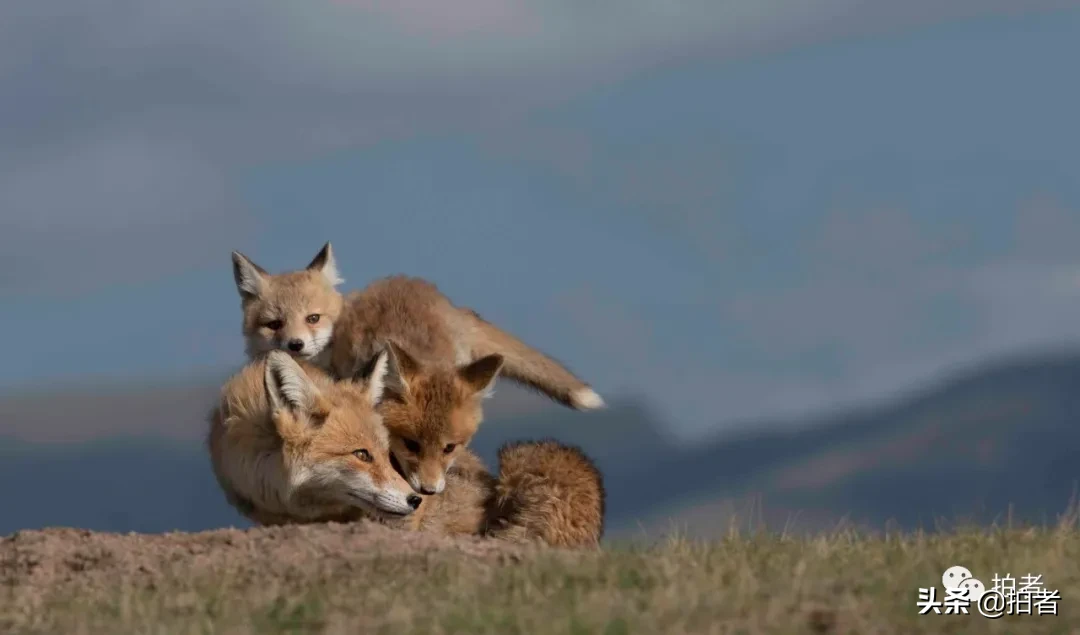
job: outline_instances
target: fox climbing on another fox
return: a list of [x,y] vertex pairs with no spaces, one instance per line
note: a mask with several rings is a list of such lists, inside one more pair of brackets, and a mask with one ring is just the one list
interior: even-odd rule
[[272,275],[239,252],[232,253],[234,279],[241,297],[246,350],[250,359],[271,350],[285,350],[293,356],[311,362],[343,379],[373,357],[388,339],[397,343],[425,363],[444,366],[471,364],[491,355],[501,355],[503,362],[500,373],[510,379],[533,388],[567,407],[584,410],[604,407],[604,400],[587,384],[556,361],[480,317],[474,310],[454,305],[434,284],[416,277],[392,276],[372,282],[368,287],[343,297],[336,287],[343,283],[329,241],[304,269]]
[[229,502],[251,520],[264,525],[371,519],[400,528],[449,534],[483,535],[518,542],[539,541],[552,546],[573,547],[597,546],[603,533],[605,495],[601,476],[589,458],[577,449],[550,441],[509,444],[501,449],[499,477],[492,477],[473,453],[464,450],[455,469],[447,473],[444,492],[440,496],[419,497],[391,465],[388,435],[378,408],[392,393],[392,380],[388,381],[390,351],[377,354],[353,379],[337,380],[313,364],[296,360],[283,351],[273,351],[247,365],[224,385],[219,405],[211,413],[207,443],[214,472]]

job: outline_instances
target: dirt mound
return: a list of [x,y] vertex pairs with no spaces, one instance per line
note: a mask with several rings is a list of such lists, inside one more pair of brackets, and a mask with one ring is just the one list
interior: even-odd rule
[[320,571],[358,569],[374,558],[439,551],[455,552],[477,560],[517,558],[531,548],[487,539],[448,537],[431,534],[397,531],[374,523],[360,522],[246,529],[226,529],[196,533],[136,534],[115,534],[68,528],[24,531],[0,539],[0,592],[32,612],[40,605],[41,599],[70,591],[81,596],[122,583],[151,590],[173,579],[225,576],[234,581],[319,577]]

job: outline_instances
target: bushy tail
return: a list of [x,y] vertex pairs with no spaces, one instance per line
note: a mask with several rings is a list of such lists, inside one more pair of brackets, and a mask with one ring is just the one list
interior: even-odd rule
[[605,493],[601,474],[591,459],[579,449],[553,440],[506,443],[499,451],[499,474],[487,511],[487,534],[492,537],[518,542],[542,542],[550,546],[571,548],[598,547],[604,531]]
[[498,353],[505,359],[502,374],[511,379],[535,389],[564,405],[579,410],[590,410],[604,407],[604,400],[586,383],[577,377],[557,361],[524,343],[519,339],[480,317],[474,310],[462,309],[470,322],[474,334],[472,347],[475,358]]

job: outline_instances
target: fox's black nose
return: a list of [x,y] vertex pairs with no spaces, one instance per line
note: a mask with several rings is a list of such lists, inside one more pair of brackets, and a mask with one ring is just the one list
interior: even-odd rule
[[434,489],[423,486],[420,487],[420,492],[426,495],[434,495],[437,493]]
[[409,494],[406,499],[407,504],[413,509],[417,509],[422,502],[423,499],[419,496],[414,494]]
[[290,351],[299,352],[304,348],[304,343],[302,339],[290,339],[287,345]]

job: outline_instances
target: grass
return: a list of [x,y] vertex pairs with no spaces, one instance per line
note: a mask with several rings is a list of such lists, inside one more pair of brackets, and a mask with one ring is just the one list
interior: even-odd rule
[[[124,579],[75,594],[69,592],[46,598],[40,610],[28,615],[0,599],[0,631],[64,633],[463,633],[608,635],[706,633],[756,634],[841,633],[913,635],[923,633],[1080,633],[1080,532],[1074,519],[1051,528],[960,529],[941,534],[862,535],[845,530],[809,537],[737,530],[714,542],[691,542],[675,536],[652,546],[616,545],[594,553],[539,552],[515,557],[474,558],[452,550],[399,555],[373,555],[363,561],[322,562],[321,566],[297,568],[274,578],[221,571],[211,575],[167,578],[149,588]],[[917,587],[936,586],[941,598],[941,574],[948,566],[964,565],[989,586],[993,573],[1042,574],[1046,588],[1059,590],[1058,615],[983,618],[972,606],[972,615],[917,615]]]

